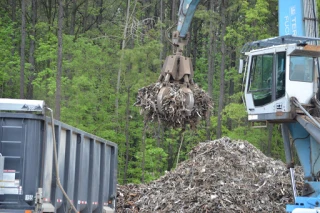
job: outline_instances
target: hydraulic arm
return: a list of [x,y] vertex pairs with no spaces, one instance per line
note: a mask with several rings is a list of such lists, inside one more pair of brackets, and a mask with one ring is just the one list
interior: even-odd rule
[[162,83],[163,85],[158,94],[157,101],[157,107],[160,112],[162,112],[162,101],[165,96],[170,92],[170,88],[172,85],[179,86],[181,91],[185,94],[186,99],[185,103],[185,107],[190,113],[194,105],[194,97],[192,91],[189,86],[194,84],[193,79],[194,74],[191,59],[183,56],[183,48],[187,45],[189,37],[188,35],[188,31],[193,17],[197,6],[201,0],[180,0],[179,14],[177,29],[173,34],[172,39],[172,43],[174,47],[174,54],[167,57],[164,64],[159,77],[158,81]]
[[179,31],[179,35],[181,38],[185,38],[187,36],[188,30],[195,12],[196,8],[200,1],[201,0],[181,0],[180,4],[179,13],[179,19],[177,29],[178,33]]

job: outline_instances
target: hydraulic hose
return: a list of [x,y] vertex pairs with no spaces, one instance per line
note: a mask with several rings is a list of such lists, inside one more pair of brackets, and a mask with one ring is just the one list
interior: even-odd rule
[[298,107],[312,120],[316,126],[320,129],[320,123],[311,116],[304,108],[300,103],[295,97],[290,98],[292,99],[292,103],[297,107]]

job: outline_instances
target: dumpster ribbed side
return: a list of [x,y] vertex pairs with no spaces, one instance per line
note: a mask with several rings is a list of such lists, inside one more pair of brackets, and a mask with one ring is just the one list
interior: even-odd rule
[[[54,166],[53,140],[51,119],[42,116],[25,113],[0,113],[0,153],[5,157],[4,166],[4,170],[14,171],[14,174],[7,175],[20,181],[15,193],[0,195],[0,213],[4,208],[7,211],[26,209],[35,210],[34,200],[38,188],[42,188],[44,201],[48,206],[52,205],[57,213],[64,213],[70,206],[57,184],[56,177],[57,173]],[[115,205],[117,158],[117,144],[103,139],[63,123],[55,120],[54,125],[57,150],[59,179],[68,196],[76,207],[81,213],[92,212],[102,212],[104,206],[108,206],[115,209]]]
[[[102,212],[103,206],[108,206],[115,209],[116,177],[115,170],[117,162],[117,148],[116,144],[87,133],[61,122],[55,121],[55,125],[57,142],[59,169],[59,175],[61,183],[65,186],[65,190],[75,206],[81,213]],[[55,172],[54,169],[51,173],[51,177],[43,182],[51,181],[51,188],[46,188],[43,190],[50,194],[50,198],[58,213],[62,212],[70,206],[63,197],[61,190],[56,186],[55,179]],[[47,130],[47,140],[52,140],[52,134]],[[52,157],[49,153],[47,161],[50,162]],[[47,123],[47,129],[51,128],[49,120]],[[48,146],[53,147],[49,141]]]

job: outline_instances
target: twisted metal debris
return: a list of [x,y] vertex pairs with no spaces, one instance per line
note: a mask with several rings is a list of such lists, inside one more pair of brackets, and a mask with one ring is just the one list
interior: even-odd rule
[[[248,142],[244,141],[233,141],[228,138],[221,138],[221,139],[198,144],[189,154],[190,159],[179,164],[175,170],[168,172],[161,178],[146,185],[142,184],[138,185],[131,184],[118,187],[117,208],[117,212],[172,212],[176,213],[185,212],[220,212],[231,213],[235,212],[239,213],[264,212],[285,212],[285,205],[293,202],[293,198],[289,174],[283,162],[268,157]],[[298,190],[302,190],[302,175],[298,174],[296,178]]]
[[140,114],[143,114],[146,122],[161,122],[164,126],[176,128],[180,127],[184,128],[188,123],[193,130],[197,125],[200,119],[205,119],[208,115],[208,111],[213,108],[211,99],[205,91],[200,88],[195,84],[190,86],[191,91],[193,92],[194,98],[195,103],[190,115],[184,104],[186,100],[185,95],[180,89],[180,85],[176,84],[169,84],[170,90],[169,94],[164,97],[162,101],[162,107],[163,111],[161,114],[157,108],[157,97],[158,93],[163,86],[163,83],[158,82],[139,89],[136,103],[133,105],[140,107]]

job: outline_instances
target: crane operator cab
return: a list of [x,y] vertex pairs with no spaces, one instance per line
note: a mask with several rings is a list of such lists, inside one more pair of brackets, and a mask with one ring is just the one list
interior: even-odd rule
[[310,44],[315,43],[320,39],[316,38],[285,36],[247,43],[243,46],[242,53],[246,56],[246,60],[240,60],[239,72],[242,72],[243,67],[245,71],[243,83],[245,84],[244,93],[244,97],[249,121],[266,121],[274,123],[291,122],[299,112],[292,103],[293,100],[297,101],[311,112],[314,107],[314,102],[318,102],[316,97],[318,92],[318,77],[319,70],[318,57],[320,57],[320,46]]

